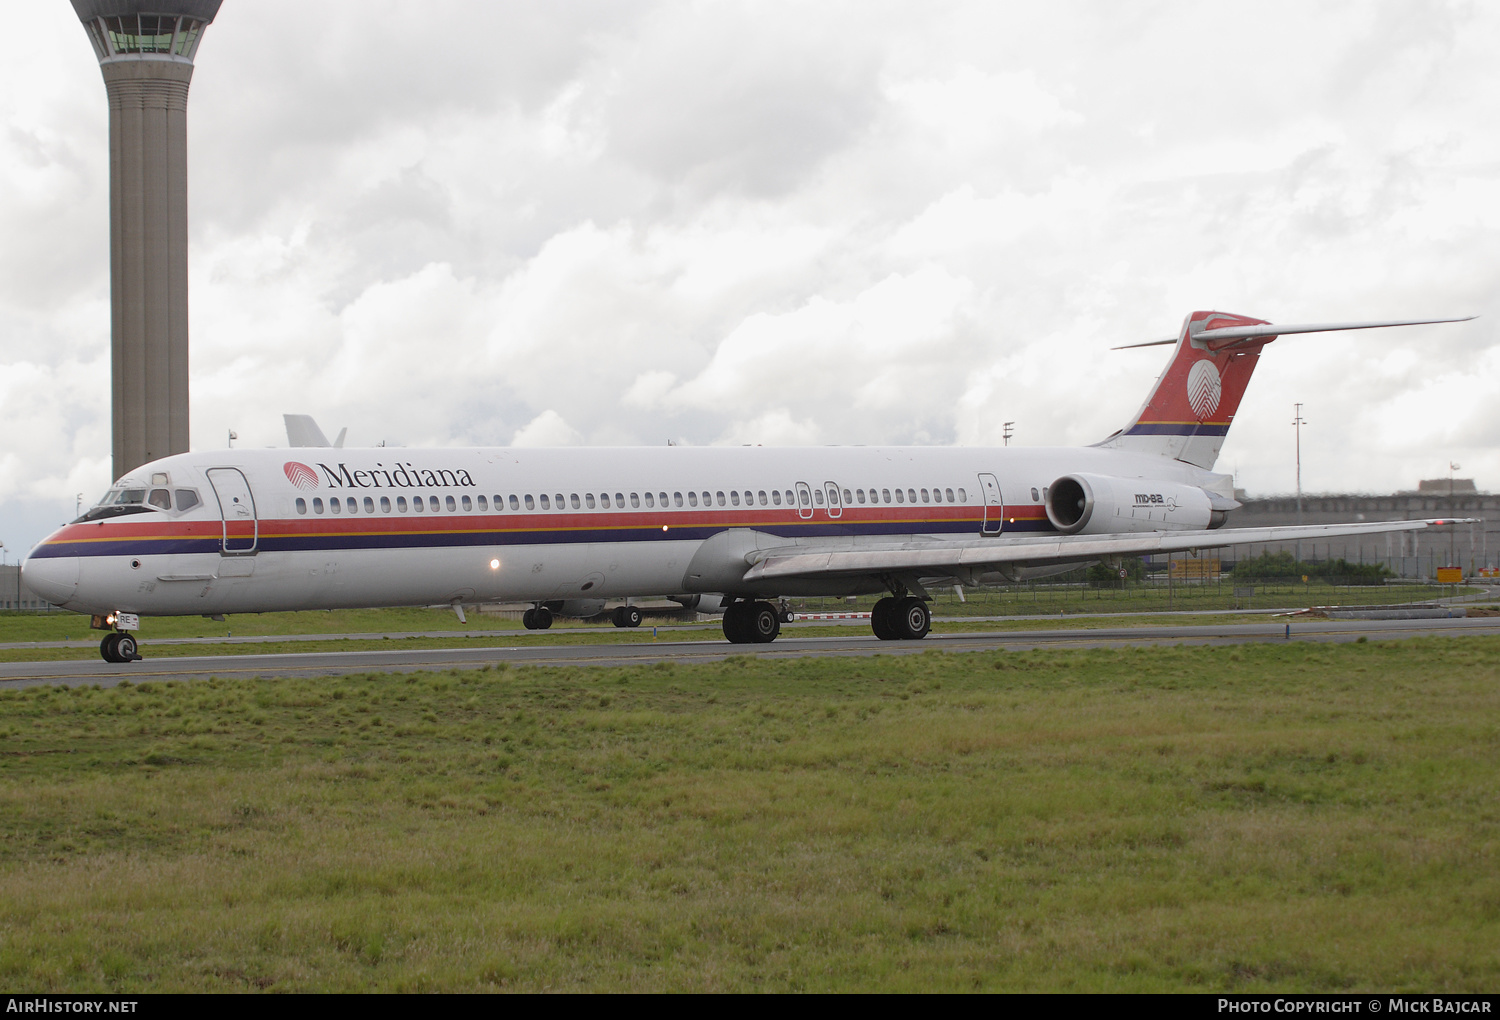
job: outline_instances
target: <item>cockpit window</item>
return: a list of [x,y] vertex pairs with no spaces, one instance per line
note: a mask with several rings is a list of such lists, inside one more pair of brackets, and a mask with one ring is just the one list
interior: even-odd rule
[[190,489],[179,489],[175,492],[178,512],[186,511],[200,504],[201,501],[196,490]]
[[171,510],[171,501],[170,492],[166,489],[162,488],[150,490],[147,500],[147,504],[160,509],[167,510]]
[[158,508],[145,505],[146,488],[116,489],[112,487],[95,506],[76,520],[80,523],[137,513],[153,512]]

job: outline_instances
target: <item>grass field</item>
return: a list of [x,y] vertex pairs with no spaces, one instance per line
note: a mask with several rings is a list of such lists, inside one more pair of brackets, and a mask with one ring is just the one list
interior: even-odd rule
[[1500,979],[1500,639],[1474,638],[1380,643],[885,657],[602,669],[499,669],[461,673],[0,691],[0,986],[29,990],[654,989],[1492,990]]

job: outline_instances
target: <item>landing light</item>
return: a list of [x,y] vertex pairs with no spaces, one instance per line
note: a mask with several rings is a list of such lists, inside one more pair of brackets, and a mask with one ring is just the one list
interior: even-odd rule
[[668,531],[668,527],[667,525],[663,525],[661,530],[664,532]]
[[497,558],[490,560],[490,567],[493,571],[499,569],[500,565],[500,560]]

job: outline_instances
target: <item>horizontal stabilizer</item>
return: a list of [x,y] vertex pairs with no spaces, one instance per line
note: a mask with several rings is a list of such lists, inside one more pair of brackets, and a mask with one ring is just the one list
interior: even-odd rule
[[1136,556],[1265,543],[1279,543],[1420,530],[1435,526],[1477,523],[1477,519],[1463,518],[1322,525],[1096,535],[994,538],[902,543],[888,547],[873,546],[825,548],[803,545],[761,550],[743,579],[750,583],[782,578],[807,578],[846,575],[920,572],[927,575],[996,569],[1015,564],[1040,565],[1091,561],[1120,555]]
[[1394,320],[1336,323],[1302,324],[1264,324],[1227,327],[1203,330],[1194,335],[1195,339],[1204,341],[1219,340],[1247,339],[1305,333],[1354,330],[1411,325],[1447,323],[1469,321],[1478,316],[1417,320]]

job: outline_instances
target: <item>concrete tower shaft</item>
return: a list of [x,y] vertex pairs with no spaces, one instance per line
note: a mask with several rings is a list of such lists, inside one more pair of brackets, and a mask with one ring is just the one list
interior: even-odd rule
[[99,59],[109,101],[112,334],[113,473],[116,479],[145,462],[189,450],[186,104],[196,48],[223,0],[71,0]]

